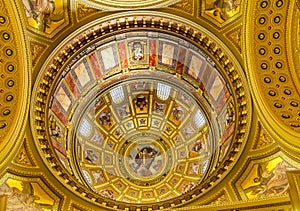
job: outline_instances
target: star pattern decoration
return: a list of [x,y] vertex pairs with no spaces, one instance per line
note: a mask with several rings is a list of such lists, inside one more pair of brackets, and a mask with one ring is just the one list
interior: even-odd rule
[[153,122],[154,126],[158,127],[160,122],[158,120],[154,120]]
[[128,122],[127,121],[126,126],[128,129],[132,128],[132,122]]
[[167,133],[170,133],[172,131],[171,127],[167,126],[166,129]]
[[147,124],[146,123],[146,119],[141,119],[139,120],[141,125]]

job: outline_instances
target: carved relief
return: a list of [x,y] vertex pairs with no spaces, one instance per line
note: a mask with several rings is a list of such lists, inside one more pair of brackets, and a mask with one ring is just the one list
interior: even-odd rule
[[240,11],[241,0],[206,0],[205,3],[205,13],[219,22],[222,23],[229,19],[235,15]]
[[255,144],[253,148],[254,149],[261,149],[270,145],[274,143],[274,140],[268,135],[264,129],[265,128],[261,128],[258,139]]
[[56,139],[57,140],[59,140],[62,136],[62,132],[61,128],[57,123],[53,116],[54,115],[50,115],[49,122],[50,120],[50,135]]
[[96,13],[96,12],[100,12],[102,10],[98,10],[83,4],[78,3],[77,6],[77,19],[80,20],[89,16]]
[[19,152],[13,162],[21,165],[28,166],[36,166],[35,161],[34,163],[32,156],[31,158],[30,150],[26,145],[26,140],[24,140],[23,144]]
[[193,14],[193,6],[194,8],[193,3],[195,1],[191,0],[181,0],[181,1],[173,5],[169,6],[170,8],[174,8],[188,13],[191,14]]
[[38,43],[34,42],[30,42],[31,51],[32,59],[32,66],[35,66],[37,62],[37,61],[41,55],[46,46],[44,46]]
[[227,198],[226,193],[224,193],[218,197],[213,201],[209,204],[212,205],[218,205],[224,203],[224,202],[228,202],[228,196]]
[[241,52],[241,48],[242,42],[241,44],[242,39],[242,35],[241,28],[239,27],[237,28],[232,30],[227,33],[226,36],[234,45],[238,50],[240,52]]

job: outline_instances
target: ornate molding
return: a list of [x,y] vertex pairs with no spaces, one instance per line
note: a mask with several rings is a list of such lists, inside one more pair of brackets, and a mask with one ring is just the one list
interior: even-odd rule
[[103,10],[130,10],[141,9],[160,8],[172,4],[179,1],[180,0],[143,0],[145,1],[133,0],[129,1],[123,0],[79,0],[83,3],[92,7]]
[[[99,21],[92,23],[74,34],[70,40],[65,44],[60,45],[56,51],[49,57],[52,59],[47,61],[37,80],[34,89],[37,93],[33,96],[31,107],[33,115],[31,119],[31,125],[35,140],[39,150],[45,162],[51,170],[60,180],[64,184],[73,192],[91,202],[102,206],[111,208],[116,207],[120,209],[126,208],[130,210],[143,209],[153,209],[166,208],[180,205],[200,196],[204,192],[208,191],[212,186],[220,181],[233,166],[233,164],[244,146],[248,136],[251,116],[250,98],[247,86],[245,84],[245,78],[238,63],[223,44],[207,31],[196,28],[200,27],[188,21],[175,16],[168,19],[162,18],[166,15],[162,13],[157,13],[157,16],[153,16],[153,12],[147,12],[145,11],[140,14],[138,12],[133,14],[119,14],[119,17],[111,17],[102,22]],[[86,53],[81,49],[86,48],[92,44],[112,34],[119,33],[130,30],[141,30],[139,29],[170,33],[181,37],[194,44],[207,53],[222,70],[230,85],[235,92],[234,98],[236,107],[236,118],[237,124],[234,139],[228,156],[209,177],[203,184],[186,194],[175,199],[160,203],[144,205],[127,204],[117,203],[113,200],[104,198],[96,194],[81,184],[62,166],[54,152],[50,142],[46,121],[47,115],[47,105],[50,99],[50,95],[52,87],[61,75],[64,68],[72,58]]]
[[1,51],[0,56],[0,106],[0,149],[1,153],[0,162],[0,169],[7,163],[9,162],[12,157],[19,148],[22,142],[22,137],[25,127],[25,123],[27,118],[29,105],[30,79],[31,65],[29,49],[28,43],[26,39],[25,27],[21,21],[19,21],[20,13],[20,8],[16,7],[14,1],[3,0],[0,5],[0,23],[2,31],[1,30],[0,47]]
[[272,137],[281,141],[287,148],[299,148],[300,143],[294,140],[300,140],[300,126],[299,122],[300,106],[299,86],[296,81],[296,77],[293,77],[294,71],[289,60],[288,48],[289,38],[288,33],[293,24],[289,24],[288,19],[289,9],[295,5],[295,1],[269,0],[266,1],[259,0],[255,1],[248,1],[247,6],[246,24],[243,30],[246,36],[244,40],[243,45],[246,50],[243,57],[246,58],[246,66],[248,74],[250,78],[250,82],[256,105],[259,109],[259,115],[265,128],[270,132]]

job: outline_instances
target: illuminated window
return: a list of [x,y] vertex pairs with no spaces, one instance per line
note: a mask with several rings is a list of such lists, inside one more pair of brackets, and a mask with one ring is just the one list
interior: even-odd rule
[[203,166],[201,170],[201,174],[204,174],[207,169],[209,162],[207,159],[203,164]]
[[194,117],[194,122],[198,128],[202,127],[205,123],[206,122],[205,119],[204,115],[202,114],[200,110],[199,109]]
[[110,95],[114,103],[118,104],[124,101],[124,94],[122,86],[120,86],[115,88],[111,90],[110,91]]
[[163,100],[167,100],[170,94],[171,87],[167,85],[159,83],[157,83],[157,95],[159,99]]
[[91,134],[92,128],[89,122],[85,119],[83,119],[83,121],[81,123],[79,131],[80,131],[80,134],[86,137],[89,137]]
[[84,170],[82,170],[82,172],[87,182],[90,184],[92,183],[92,180],[88,172]]

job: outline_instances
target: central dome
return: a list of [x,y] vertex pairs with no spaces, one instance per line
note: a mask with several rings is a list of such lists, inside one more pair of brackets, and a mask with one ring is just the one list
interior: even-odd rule
[[[51,171],[55,172],[62,183],[81,196],[95,203],[105,207],[134,210],[139,209],[150,209],[154,210],[164,207],[176,206],[198,197],[219,181],[235,158],[246,134],[247,118],[247,102],[241,78],[228,58],[208,37],[189,29],[185,37],[168,30],[151,28],[147,30],[135,28],[114,33],[115,28],[110,25],[117,22],[112,21],[85,31],[83,35],[71,40],[40,75],[35,87],[36,93],[31,109],[34,116],[31,123],[35,131],[36,140],[40,147],[39,152]],[[140,17],[127,17],[128,28],[139,24]],[[188,35],[193,32],[196,34],[192,41]],[[91,34],[95,36],[93,40],[87,41]],[[146,17],[144,21],[151,20],[160,20]],[[121,18],[118,23],[122,24],[126,20]]]
[[136,203],[161,201],[178,196],[194,188],[203,178],[207,172],[209,164],[214,153],[215,144],[211,139],[210,127],[203,109],[199,101],[177,78],[169,78],[167,74],[160,73],[149,76],[140,73],[117,82],[108,82],[104,88],[96,94],[86,96],[88,103],[78,110],[78,125],[75,129],[75,147],[72,153],[76,159],[81,178],[95,191],[103,196],[126,202],[132,202]]

